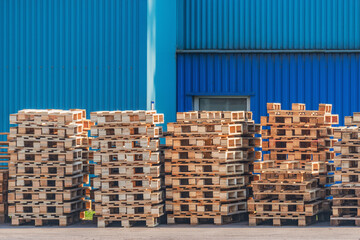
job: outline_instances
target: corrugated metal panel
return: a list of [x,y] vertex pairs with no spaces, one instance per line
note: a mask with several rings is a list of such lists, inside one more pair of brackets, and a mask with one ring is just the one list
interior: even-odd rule
[[2,80],[1,95],[0,131],[8,131],[8,115],[24,108],[84,108],[89,111],[123,109],[146,109],[146,0],[76,0],[5,0],[0,2],[0,53],[0,76]]
[[255,121],[259,122],[261,116],[266,116],[266,102],[281,102],[284,109],[290,109],[293,102],[306,103],[307,109],[317,109],[319,103],[328,103],[333,104],[333,112],[339,114],[342,124],[345,117],[360,111],[360,53],[352,54],[179,54],[177,58],[177,81],[178,89],[177,96],[178,100],[177,111],[185,111],[192,110],[192,97],[198,95],[251,95],[251,109],[254,113]]
[[360,47],[360,2],[355,0],[232,0],[178,0],[178,37],[177,44],[179,49],[356,49]]

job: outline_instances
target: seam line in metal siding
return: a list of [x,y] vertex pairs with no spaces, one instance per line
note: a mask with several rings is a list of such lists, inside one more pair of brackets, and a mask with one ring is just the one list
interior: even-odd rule
[[202,54],[246,54],[250,53],[259,54],[288,53],[327,53],[331,54],[336,53],[360,53],[360,49],[356,50],[326,50],[318,49],[298,50],[218,50],[214,49],[208,50],[181,50],[179,49],[175,52],[178,54],[195,54],[193,53]]

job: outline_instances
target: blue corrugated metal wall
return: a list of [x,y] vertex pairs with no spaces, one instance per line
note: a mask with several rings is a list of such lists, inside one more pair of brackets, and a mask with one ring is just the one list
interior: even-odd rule
[[86,108],[88,112],[98,110],[131,109],[146,109],[146,36],[147,0],[76,0],[2,0],[0,4],[0,75],[2,86],[0,90],[1,96],[0,131],[8,131],[8,115],[24,108]]
[[251,95],[251,109],[254,113],[255,121],[259,122],[261,116],[266,116],[266,102],[281,102],[284,109],[290,109],[293,102],[306,103],[307,109],[317,109],[319,103],[333,103],[333,112],[339,114],[342,125],[344,116],[350,116],[354,112],[360,112],[360,57],[360,53],[352,54],[179,54],[177,60],[178,97],[177,110],[182,111],[192,110],[192,97],[198,95]]
[[177,45],[179,49],[358,49],[360,45],[360,1],[356,0],[178,0],[177,14],[178,26]]

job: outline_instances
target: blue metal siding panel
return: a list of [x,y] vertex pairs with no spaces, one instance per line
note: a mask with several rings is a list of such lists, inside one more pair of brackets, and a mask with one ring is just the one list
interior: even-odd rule
[[360,4],[358,0],[257,0],[177,0],[177,10],[178,26],[177,45],[178,49],[358,49],[360,45]]
[[76,1],[68,0],[5,0],[0,2],[0,26],[2,30],[0,34],[0,55],[1,98],[0,131],[8,131],[8,115],[24,108],[84,108],[88,111],[123,109],[146,109],[146,14],[147,4],[146,0],[106,0],[80,0]]
[[178,54],[177,61],[177,83],[178,87],[177,98],[177,111],[187,111],[192,110],[192,96],[209,95],[251,95],[251,109],[254,113],[255,121],[259,122],[261,116],[266,116],[266,102],[281,102],[284,109],[289,109],[294,102],[306,103],[307,109],[317,109],[319,103],[328,103],[333,104],[333,112],[340,115],[340,123],[343,124],[344,116],[350,116],[354,112],[360,112],[360,97],[358,93],[360,89],[360,53],[351,53],[347,54]]

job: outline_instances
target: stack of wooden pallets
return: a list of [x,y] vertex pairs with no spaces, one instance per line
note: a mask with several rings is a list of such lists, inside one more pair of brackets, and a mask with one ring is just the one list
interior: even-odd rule
[[7,202],[8,182],[8,169],[7,165],[9,160],[8,148],[9,142],[8,144],[7,137],[8,133],[0,133],[0,136],[4,136],[4,140],[0,142],[0,223],[2,223],[6,222],[7,218]]
[[331,220],[331,225],[340,225],[344,223],[352,223],[360,227],[360,204],[359,206],[360,198],[360,113],[354,113],[353,116],[345,117],[345,127],[335,128],[335,137],[341,139],[341,141],[335,144],[335,152],[339,154],[339,155],[335,157],[335,182],[336,184],[331,187],[331,191],[333,199],[332,213]]
[[159,139],[162,135],[162,128],[156,125],[164,122],[164,118],[163,114],[157,114],[156,111],[113,111],[109,112],[95,112],[91,113],[91,120],[97,124],[91,128],[91,135],[96,137],[93,141],[93,148],[99,150],[94,153],[95,170],[95,174],[100,176],[94,179],[94,188],[98,189],[95,193],[95,210],[99,227],[104,227],[111,223],[121,223],[121,226],[128,227],[134,224],[139,224],[144,223],[149,227],[153,227],[159,224],[160,217],[164,215],[163,166],[163,158],[160,151],[160,141]]
[[254,136],[260,132],[260,125],[254,124],[251,112],[240,111],[236,112],[217,112],[206,111],[202,112],[177,112],[177,122],[168,124],[168,135],[166,139],[167,149],[165,153],[165,169],[166,175],[165,180],[167,188],[166,193],[166,207],[168,223],[187,223],[196,224],[206,222],[221,224],[240,220],[247,212],[246,202],[248,195],[247,185],[251,179],[252,162],[261,158],[261,152],[254,149],[261,146],[261,138]]
[[260,173],[259,180],[253,182],[253,199],[248,200],[249,216],[249,225],[256,225],[266,220],[272,220],[273,225],[280,225],[290,220],[296,220],[299,226],[304,226],[316,220],[320,213],[329,210],[329,203],[326,199],[326,187],[333,182],[333,177],[327,173],[332,170],[334,154],[332,149],[334,142],[332,124],[338,124],[338,116],[331,114],[331,105],[320,103],[318,111],[305,111],[305,104],[293,104],[292,110],[281,110],[280,104],[270,103],[267,107],[269,117],[261,117],[263,144],[263,161],[254,163],[254,171]]
[[7,199],[8,181],[8,170],[4,169],[0,169],[0,223],[4,223],[6,221],[7,217]]
[[10,124],[18,124],[10,129],[9,144],[10,161],[9,166],[9,191],[8,195],[9,213],[13,225],[18,225],[24,222],[34,221],[36,226],[40,226],[46,223],[55,222],[61,226],[65,226],[74,222],[80,218],[80,212],[86,210],[87,204],[84,200],[85,192],[82,184],[88,180],[87,174],[89,149],[92,140],[87,135],[92,123],[86,117],[85,110],[22,110],[15,114],[10,114]]

